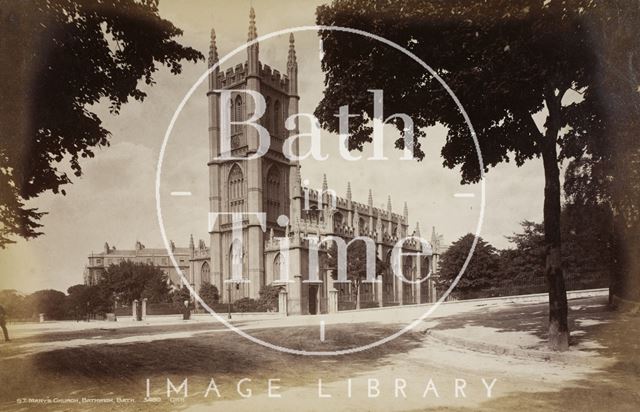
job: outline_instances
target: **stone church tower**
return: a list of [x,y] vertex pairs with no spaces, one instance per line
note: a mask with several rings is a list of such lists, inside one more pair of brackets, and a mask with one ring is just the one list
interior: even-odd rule
[[[297,122],[294,130],[290,131],[284,128],[285,119],[298,111],[297,78],[297,67],[293,34],[289,40],[289,50],[286,76],[259,61],[259,43],[252,44],[247,49],[246,61],[222,72],[218,67],[210,73],[208,90],[210,156],[209,167],[211,212],[266,212],[266,228],[255,215],[244,217],[242,235],[242,249],[232,247],[232,224],[230,216],[221,216],[212,228],[210,249],[211,283],[217,285],[225,303],[231,295],[231,301],[244,297],[257,298],[261,286],[269,283],[265,277],[264,248],[266,238],[270,232],[282,237],[286,229],[277,224],[279,215],[299,216],[300,189],[298,164],[289,161],[282,153],[283,140],[291,134],[297,134]],[[266,111],[258,122],[270,133],[271,143],[268,152],[263,156],[249,160],[216,160],[221,152],[220,106],[221,102],[220,89],[249,90],[261,93],[266,102]],[[231,156],[238,158],[248,157],[256,153],[260,142],[256,127],[234,124],[231,129]],[[244,121],[252,117],[256,109],[254,99],[246,93],[232,93],[230,105],[231,121]],[[241,263],[243,280],[249,280],[241,284],[225,282],[230,276],[232,264]],[[219,61],[215,33],[212,29],[208,64],[210,68]],[[248,43],[258,38],[254,11],[251,7],[248,35]],[[296,191],[298,196],[290,196]]]
[[[190,281],[198,288],[207,281],[217,287],[223,302],[234,301],[246,297],[257,299],[262,286],[271,284],[280,287],[279,311],[288,314],[312,314],[332,312],[355,307],[353,285],[337,281],[335,274],[323,261],[330,242],[338,238],[346,243],[363,236],[374,240],[376,257],[390,268],[392,247],[402,241],[402,251],[413,253],[402,258],[403,280],[387,270],[373,282],[361,286],[361,301],[372,307],[433,302],[437,294],[430,274],[436,271],[438,251],[434,239],[428,252],[415,238],[403,241],[409,235],[408,208],[405,202],[402,214],[394,213],[389,196],[386,206],[375,207],[371,189],[366,204],[352,199],[350,183],[346,182],[346,197],[341,197],[329,188],[325,175],[321,191],[302,186],[298,162],[290,161],[283,153],[284,139],[298,134],[298,121],[285,129],[285,119],[298,112],[298,70],[293,35],[290,35],[285,75],[260,61],[258,42],[247,47],[246,61],[222,72],[217,66],[210,74],[208,87],[210,155],[209,159],[210,211],[214,213],[265,213],[266,219],[261,221],[256,215],[245,215],[242,222],[242,242],[234,243],[232,216],[220,215],[210,229],[210,248],[200,241],[198,248],[192,243],[190,249]],[[220,104],[229,104],[231,122],[245,122],[256,114],[255,99],[244,90],[260,93],[265,98],[266,110],[257,122],[270,134],[270,146],[263,156],[254,156],[260,149],[260,136],[256,127],[244,124],[231,124],[229,146],[222,144]],[[319,239],[320,246],[317,276],[310,277],[311,260],[309,250],[319,248],[311,244],[312,239]],[[208,64],[210,69],[219,61],[215,35],[212,29]],[[257,38],[255,15],[251,8],[248,35],[249,44]],[[241,268],[242,280],[232,279],[233,268]],[[223,103],[221,90],[232,90],[229,101]],[[298,154],[298,139],[294,139],[292,153]],[[223,149],[229,152],[231,160],[220,156]],[[412,235],[420,237],[420,229],[417,223]]]

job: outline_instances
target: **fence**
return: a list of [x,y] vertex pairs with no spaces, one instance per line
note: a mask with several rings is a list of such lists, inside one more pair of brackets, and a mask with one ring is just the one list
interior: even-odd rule
[[[483,288],[472,290],[461,291],[454,288],[450,296],[446,299],[447,301],[469,299],[521,295],[541,293],[549,291],[544,277],[536,277],[531,279],[506,279],[496,284]],[[599,271],[592,272],[572,273],[565,274],[565,287],[567,291],[577,290],[604,288],[609,287],[609,278],[607,273]],[[444,292],[445,288],[438,288],[438,299]]]
[[[166,315],[183,314],[183,308],[182,304],[172,303],[148,303],[146,310],[147,315]],[[117,316],[132,316],[132,307],[128,305],[121,305],[115,311]],[[217,313],[227,313],[229,310],[229,305],[226,303],[215,303],[217,304],[209,305],[212,310]],[[231,312],[245,312],[244,308],[239,308],[232,304],[231,305]],[[205,312],[206,310],[198,305],[194,312]],[[267,311],[257,307],[253,311]]]

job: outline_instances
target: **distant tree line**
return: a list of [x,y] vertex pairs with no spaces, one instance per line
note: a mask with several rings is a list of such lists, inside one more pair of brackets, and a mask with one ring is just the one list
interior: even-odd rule
[[[452,291],[452,295],[459,298],[487,297],[546,292],[544,280],[545,266],[545,253],[544,228],[542,224],[523,220],[520,232],[507,237],[512,246],[500,251],[480,237],[471,260],[463,275]],[[562,223],[561,228],[563,241],[561,253],[568,289],[578,289],[608,286],[612,255],[612,214],[610,209],[600,205],[566,204],[562,211]],[[475,236],[470,233],[453,242],[446,252],[442,254],[436,281],[441,291],[446,290],[457,276],[469,252]]]
[[[178,306],[183,304],[184,300],[192,301],[189,290],[185,287],[179,288],[172,286],[166,274],[158,267],[151,264],[124,261],[114,265],[110,265],[95,285],[76,284],[68,288],[66,294],[56,290],[42,290],[26,295],[22,294],[15,290],[0,290],[0,301],[11,319],[26,320],[37,319],[41,313],[49,320],[75,319],[79,320],[91,318],[113,312],[117,306],[130,306],[133,301],[145,299],[151,304],[163,303]],[[216,287],[206,283],[201,290],[203,298],[206,302],[213,304],[218,302],[219,295]]]
[[[151,264],[125,261],[109,266],[95,285],[76,284],[68,288],[66,294],[57,290],[42,290],[26,295],[12,289],[0,290],[0,303],[6,310],[11,320],[37,320],[40,314],[44,314],[46,320],[82,320],[91,319],[115,312],[117,308],[128,308],[128,314],[133,301],[147,299],[148,304],[165,313],[180,313],[186,300],[191,308],[197,304],[187,286],[177,287],[171,284],[166,274],[158,267]],[[234,312],[261,312],[278,310],[278,297],[282,286],[266,285],[261,288],[259,299],[244,298],[234,302],[231,308]],[[221,296],[216,286],[206,282],[200,286],[198,293],[203,302],[217,312],[226,312],[227,306],[219,302]]]

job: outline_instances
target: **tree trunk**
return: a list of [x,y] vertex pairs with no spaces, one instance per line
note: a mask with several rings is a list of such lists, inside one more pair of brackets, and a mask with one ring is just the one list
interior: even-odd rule
[[543,215],[544,219],[545,251],[545,275],[549,296],[549,319],[548,342],[550,349],[558,351],[567,350],[569,345],[569,335],[567,318],[568,312],[567,298],[561,261],[561,230],[560,226],[561,210],[560,176],[557,155],[556,143],[560,127],[559,119],[560,115],[562,93],[556,96],[552,91],[546,94],[547,107],[549,111],[544,138],[541,142],[541,150],[545,174],[544,207]]

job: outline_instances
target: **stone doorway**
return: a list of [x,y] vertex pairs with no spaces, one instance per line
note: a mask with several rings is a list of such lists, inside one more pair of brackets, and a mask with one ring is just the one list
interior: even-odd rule
[[308,305],[309,309],[309,314],[313,315],[318,314],[318,295],[319,289],[318,285],[309,285],[309,291],[308,295],[309,299]]

